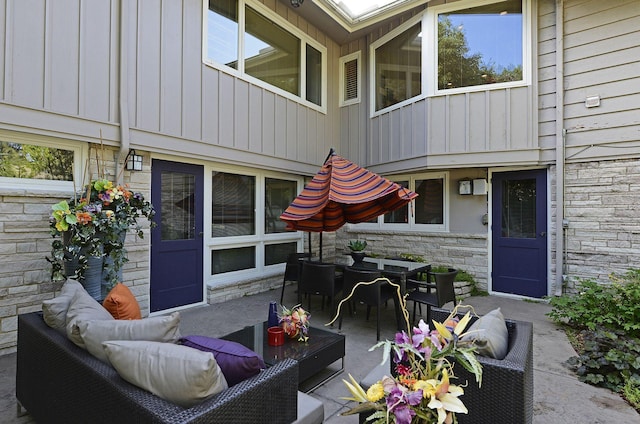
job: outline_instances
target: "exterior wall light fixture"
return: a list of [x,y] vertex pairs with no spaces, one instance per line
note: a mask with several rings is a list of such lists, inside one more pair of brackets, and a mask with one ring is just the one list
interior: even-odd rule
[[304,1],[305,0],[291,0],[291,5],[296,8],[302,5]]
[[143,160],[141,155],[137,155],[135,150],[131,149],[128,154],[126,160],[126,170],[141,171],[142,169],[142,164]]

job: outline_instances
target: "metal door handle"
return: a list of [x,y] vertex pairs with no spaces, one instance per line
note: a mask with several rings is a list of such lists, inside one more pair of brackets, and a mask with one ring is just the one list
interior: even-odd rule
[[544,231],[540,233],[541,238],[542,237],[545,237],[546,235],[546,231],[545,233]]

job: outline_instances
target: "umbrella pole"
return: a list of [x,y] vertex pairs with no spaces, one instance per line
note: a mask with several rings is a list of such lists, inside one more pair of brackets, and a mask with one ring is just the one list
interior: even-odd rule
[[308,246],[309,258],[313,257],[312,256],[312,247],[311,232],[308,232]]
[[322,261],[322,232],[320,232],[319,235],[319,259],[321,263]]

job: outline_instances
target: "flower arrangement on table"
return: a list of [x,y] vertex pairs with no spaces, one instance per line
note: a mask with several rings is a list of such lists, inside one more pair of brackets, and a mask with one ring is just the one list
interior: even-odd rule
[[292,339],[296,338],[302,342],[306,342],[309,338],[308,334],[311,315],[299,305],[297,305],[290,309],[287,308],[283,305],[280,306],[282,311],[279,317],[279,322],[285,333]]
[[71,199],[61,201],[52,206],[53,211],[50,222],[52,236],[62,238],[53,241],[50,263],[52,264],[52,281],[60,281],[66,277],[63,264],[71,258],[77,258],[79,264],[75,277],[82,279],[87,268],[87,256],[100,256],[111,259],[107,279],[113,285],[118,282],[118,272],[127,260],[127,252],[124,248],[124,237],[128,229],[133,228],[139,238],[143,237],[142,228],[137,219],[143,217],[147,218],[153,227],[154,209],[142,194],[133,192],[121,185],[117,185],[106,179],[98,179],[93,181]]
[[[455,385],[450,382],[454,377],[454,362],[474,374],[477,382],[481,385],[482,369],[475,356],[475,347],[472,342],[464,342],[460,340],[471,317],[469,312],[461,319],[457,318],[458,309],[463,306],[458,305],[444,323],[433,322],[432,329],[421,319],[417,327],[410,330],[405,299],[400,293],[400,286],[385,278],[379,278],[371,282],[364,282],[357,284],[372,284],[383,279],[396,288],[407,329],[397,333],[394,341],[380,341],[369,350],[383,347],[383,365],[391,355],[394,366],[395,375],[385,376],[366,391],[349,375],[350,381],[343,380],[352,396],[343,399],[358,402],[357,406],[342,415],[346,415],[371,411],[366,423],[380,424],[385,423],[407,424],[414,423],[444,423],[449,424],[457,422],[455,414],[468,412],[460,398],[464,393],[462,385]],[[341,302],[334,320],[339,316],[341,304],[349,300],[355,290]]]

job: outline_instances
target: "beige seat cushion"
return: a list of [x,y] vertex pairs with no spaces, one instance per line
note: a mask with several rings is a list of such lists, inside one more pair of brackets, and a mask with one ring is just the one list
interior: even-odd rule
[[152,317],[138,320],[100,320],[78,321],[77,327],[87,350],[93,355],[104,362],[108,362],[107,356],[102,345],[103,342],[110,340],[129,340],[167,342],[173,343],[177,342],[180,337],[179,325],[180,323],[180,316],[177,311],[167,316]]
[[106,341],[103,345],[109,361],[123,379],[164,399],[184,407],[191,407],[204,400],[226,389],[228,385],[212,353],[204,352],[184,346],[168,343],[141,341]]

